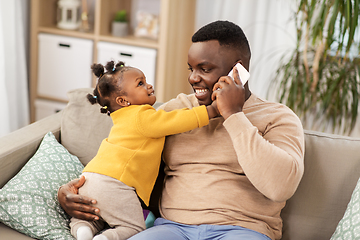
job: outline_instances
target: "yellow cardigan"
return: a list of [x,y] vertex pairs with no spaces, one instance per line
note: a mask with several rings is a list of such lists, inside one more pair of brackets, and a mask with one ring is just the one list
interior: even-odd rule
[[189,131],[195,128],[207,125],[209,121],[207,110],[205,106],[201,106],[190,109],[181,109],[168,112],[161,110],[156,111],[151,105],[133,105],[128,107],[122,108],[112,113],[113,126],[108,137],[102,141],[96,156],[87,164],[83,171],[98,173],[112,177],[130,186],[135,188],[138,195],[147,206],[149,203],[151,192],[156,180],[160,164],[162,151],[164,146],[165,136]]

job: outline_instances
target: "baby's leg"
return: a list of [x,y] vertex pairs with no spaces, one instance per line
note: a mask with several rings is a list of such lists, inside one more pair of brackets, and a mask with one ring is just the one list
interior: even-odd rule
[[96,236],[92,239],[95,240],[109,240],[105,235],[101,234]]
[[70,226],[71,230],[71,234],[78,240],[92,240],[94,235],[102,229],[104,224],[102,222],[98,221],[94,222],[90,222],[74,218],[71,218]]
[[[93,221],[91,222],[75,218],[71,218],[70,222],[71,234],[78,240],[88,240],[88,239],[92,240],[94,235],[104,229],[104,223],[101,219],[97,221]],[[79,189],[79,194],[96,199],[96,195],[93,195],[93,188],[99,186],[94,186],[93,182],[95,182],[90,178],[93,176],[88,176],[90,177],[86,177],[86,181],[84,185],[80,188]]]
[[143,212],[140,203],[134,190],[121,191],[121,201],[118,202],[118,207],[113,209],[116,211],[108,211],[102,213],[104,220],[108,223],[111,228],[106,230],[102,234],[106,236],[110,240],[120,240],[127,239],[145,229],[145,225]]
[[[100,235],[106,236],[110,240],[119,240],[126,239],[145,229],[145,223],[142,209],[134,188],[130,187],[123,183],[113,178],[98,174],[84,173],[86,179],[88,178],[95,182],[94,184],[101,182],[101,186],[92,186],[92,198],[97,200],[97,206],[100,210],[101,217],[111,228],[106,230]],[[87,183],[87,179],[85,183]]]
[[92,240],[93,238],[93,233],[90,227],[86,226],[82,226],[78,228],[76,232],[76,239],[79,240]]

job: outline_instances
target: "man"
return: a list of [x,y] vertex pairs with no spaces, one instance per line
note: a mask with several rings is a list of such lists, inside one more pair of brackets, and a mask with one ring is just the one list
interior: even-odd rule
[[[248,70],[251,54],[247,39],[240,27],[228,21],[216,21],[201,28],[193,36],[188,55],[188,63],[190,72],[188,80],[196,94],[187,95],[181,94],[161,107],[167,111],[179,108],[209,105],[216,98],[220,117],[211,120],[208,126],[185,133],[167,137],[163,153],[165,177],[159,207],[161,217],[156,220],[154,226],[132,237],[132,240],[173,239],[281,239],[282,221],[279,214],[285,205],[285,201],[293,195],[303,174],[304,137],[300,120],[290,109],[283,105],[264,101],[251,93],[247,83],[243,86],[235,68],[233,79],[226,75],[238,61]],[[99,210],[90,205],[96,201],[73,194],[82,183],[82,181],[70,183],[59,190],[59,202],[69,214],[88,219],[94,219],[94,213]]]

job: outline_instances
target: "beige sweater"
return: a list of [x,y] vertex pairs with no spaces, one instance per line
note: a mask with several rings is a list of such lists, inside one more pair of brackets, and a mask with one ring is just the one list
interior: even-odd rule
[[[175,222],[193,225],[207,224],[224,225],[237,225],[257,231],[266,235],[273,239],[281,239],[282,221],[280,217],[281,210],[285,205],[285,201],[293,195],[298,186],[304,171],[303,159],[304,155],[304,137],[301,123],[297,116],[287,107],[283,105],[262,100],[254,94],[245,103],[242,112],[230,116],[226,121],[221,117],[210,120],[209,125],[188,132],[167,137],[163,153],[163,157],[166,164],[165,171],[166,177],[160,205],[161,216]],[[167,111],[185,107],[191,108],[199,105],[194,95],[188,95],[180,94],[177,98],[168,102],[161,107]]]

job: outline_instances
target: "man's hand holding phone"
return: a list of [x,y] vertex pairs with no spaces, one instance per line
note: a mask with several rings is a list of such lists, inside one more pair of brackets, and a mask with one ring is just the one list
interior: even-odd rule
[[245,92],[244,85],[247,81],[249,79],[250,75],[244,67],[239,63],[237,63],[234,68],[230,72],[231,76],[220,77],[219,81],[215,84],[213,89],[212,100],[217,100],[217,106],[219,111],[222,116],[226,119],[233,114],[238,113],[236,112],[241,112],[245,101]]

